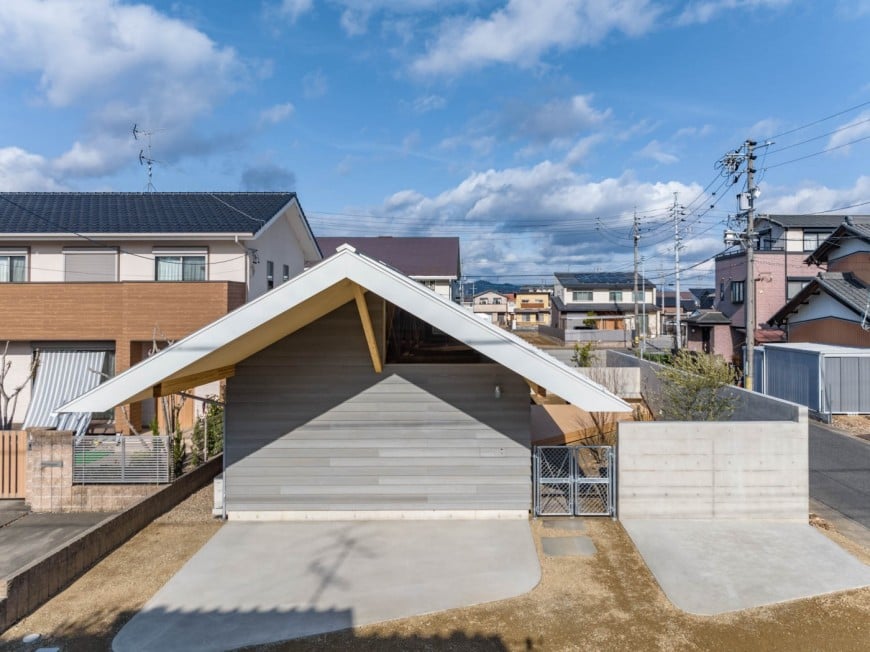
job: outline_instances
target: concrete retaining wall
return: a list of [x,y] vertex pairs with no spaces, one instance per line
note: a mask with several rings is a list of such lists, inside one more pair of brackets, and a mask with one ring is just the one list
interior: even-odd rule
[[[736,397],[734,413],[730,416],[730,421],[776,421],[780,420],[796,422],[801,421],[806,424],[808,416],[806,407],[787,401],[745,390],[735,386],[724,388],[723,392]],[[654,414],[659,414],[661,387],[661,382],[656,375],[656,369],[662,369],[661,365],[618,351],[606,351],[607,367],[631,367],[640,369],[641,392]]]
[[728,422],[623,422],[619,424],[618,471],[618,509],[620,518],[750,519],[773,519],[805,522],[808,515],[808,445],[807,422],[778,421]]
[[538,329],[538,334],[554,337],[561,340],[566,343],[583,342],[595,342],[602,346],[623,346],[630,342],[631,336],[627,331],[621,330],[586,329],[563,329],[555,327],[541,325]]
[[80,575],[158,517],[173,508],[197,490],[208,484],[222,469],[224,459],[220,455],[181,477],[155,494],[144,499],[123,512],[108,518],[54,551],[33,562],[12,576],[0,581],[0,633],[51,598]]

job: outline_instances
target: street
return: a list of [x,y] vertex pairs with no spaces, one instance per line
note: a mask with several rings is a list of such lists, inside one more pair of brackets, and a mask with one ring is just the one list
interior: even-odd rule
[[870,528],[870,442],[866,442],[835,432],[820,424],[810,421],[809,426],[809,462],[810,474],[809,481],[810,497],[830,507],[867,528]]

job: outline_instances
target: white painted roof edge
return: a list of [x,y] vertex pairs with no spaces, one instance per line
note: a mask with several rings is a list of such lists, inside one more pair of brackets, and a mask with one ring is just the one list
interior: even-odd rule
[[630,406],[613,394],[563,363],[512,334],[479,319],[472,313],[400,273],[357,252],[351,246],[341,246],[337,253],[278,287],[233,311],[59,408],[58,412],[103,411],[127,401],[230,342],[345,279],[352,281],[422,319],[502,365],[577,406],[590,411],[615,412],[630,411]]

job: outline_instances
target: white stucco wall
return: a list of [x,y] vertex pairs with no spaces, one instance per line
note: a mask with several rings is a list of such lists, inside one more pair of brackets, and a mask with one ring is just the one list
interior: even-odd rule
[[256,238],[246,241],[247,246],[257,250],[256,254],[258,262],[251,265],[249,284],[249,300],[267,292],[267,261],[274,262],[274,288],[283,282],[283,265],[289,265],[290,269],[289,277],[293,278],[305,269],[305,256],[287,215],[296,216],[296,207],[291,205],[277,218],[259,232]]

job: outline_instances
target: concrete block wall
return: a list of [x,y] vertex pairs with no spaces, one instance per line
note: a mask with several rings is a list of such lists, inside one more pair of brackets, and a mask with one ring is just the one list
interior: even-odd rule
[[618,516],[622,519],[768,519],[806,522],[808,514],[808,436],[806,419],[798,421],[707,422],[621,422],[618,427]]
[[33,430],[28,432],[29,446],[26,461],[25,500],[32,512],[101,512],[120,511],[161,490],[162,485],[152,484],[97,484],[91,485],[73,484],[73,433],[65,431]]

